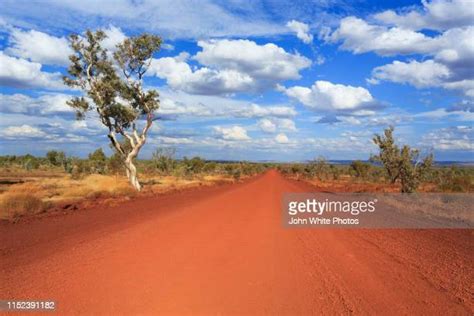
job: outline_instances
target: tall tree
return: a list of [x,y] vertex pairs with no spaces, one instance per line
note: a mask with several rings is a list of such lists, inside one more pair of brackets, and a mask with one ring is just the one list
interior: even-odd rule
[[[69,100],[68,105],[75,109],[78,119],[85,119],[87,111],[96,110],[101,122],[108,130],[108,137],[113,147],[120,156],[125,167],[127,176],[131,184],[136,190],[140,191],[141,187],[137,177],[137,172],[134,161],[142,147],[146,142],[147,134],[153,122],[153,113],[159,106],[158,92],[154,90],[143,90],[143,77],[149,67],[153,54],[159,50],[162,42],[160,37],[148,34],[144,34],[126,39],[116,46],[116,51],[112,54],[102,47],[101,43],[106,37],[105,33],[100,30],[93,32],[88,30],[84,37],[74,34],[69,37],[74,54],[69,57],[71,63],[68,70],[69,75],[63,78],[64,82],[69,86],[78,88],[83,91],[83,95]],[[139,122],[144,124],[140,130],[137,126]],[[125,142],[131,146],[121,146]]]

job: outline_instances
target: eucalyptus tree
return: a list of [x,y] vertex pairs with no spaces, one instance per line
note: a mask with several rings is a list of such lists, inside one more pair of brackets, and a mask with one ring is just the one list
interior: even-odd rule
[[144,34],[126,39],[121,43],[117,45],[113,53],[108,51],[101,45],[107,34],[100,30],[93,32],[88,30],[83,37],[73,33],[69,38],[71,47],[74,53],[69,57],[70,61],[68,75],[63,78],[66,85],[82,90],[82,95],[71,99],[66,103],[76,111],[77,119],[86,119],[88,111],[96,111],[101,122],[108,130],[108,137],[112,146],[120,157],[125,167],[126,173],[130,183],[136,190],[140,191],[141,187],[137,177],[137,171],[134,161],[145,143],[154,119],[154,112],[159,106],[158,91],[144,89],[143,77],[150,65],[153,54],[159,51],[162,41],[160,37],[148,34]]

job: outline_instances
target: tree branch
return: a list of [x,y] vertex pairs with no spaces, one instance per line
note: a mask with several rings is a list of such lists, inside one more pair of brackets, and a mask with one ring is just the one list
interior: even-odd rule
[[108,136],[111,141],[113,145],[119,153],[123,155],[124,156],[126,155],[124,150],[122,148],[120,144],[117,140],[115,134],[116,133],[111,130],[110,129]]
[[136,128],[136,124],[134,122],[132,125],[133,132],[133,136],[134,136],[136,141],[139,142],[140,140],[140,138],[137,132]]
[[137,147],[136,146],[136,144],[134,140],[131,136],[126,133],[122,131],[121,130],[121,134],[129,140],[132,147],[133,148]]
[[146,125],[143,130],[141,134],[141,138],[143,139],[145,138],[147,133],[153,122],[153,117],[152,113],[147,113],[147,121]]

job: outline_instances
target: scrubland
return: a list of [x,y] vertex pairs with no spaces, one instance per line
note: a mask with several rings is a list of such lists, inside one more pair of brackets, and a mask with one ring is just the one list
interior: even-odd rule
[[[281,164],[277,166],[281,173],[291,178],[308,182],[312,184],[318,191],[341,192],[372,192],[391,193],[400,192],[400,181],[390,181],[383,166],[367,162],[359,161],[354,161],[348,165],[340,165],[332,164],[321,158],[307,163],[291,164]],[[445,193],[469,193],[474,192],[474,167],[470,166],[435,166],[420,179],[420,183],[417,189],[418,192]]]
[[138,161],[138,167],[143,190],[139,193],[130,186],[120,164],[112,158],[108,158],[96,152],[87,159],[73,159],[67,160],[62,154],[41,158],[30,156],[17,156],[1,157],[0,178],[0,219],[7,220],[16,220],[25,215],[36,215],[58,211],[63,212],[83,208],[100,203],[114,205],[122,201],[144,196],[195,187],[234,182],[259,172],[262,167],[256,164],[242,162],[234,163],[223,163],[209,162],[197,157],[190,159],[176,160],[169,157]]
[[[383,166],[357,160],[348,165],[331,164],[322,158],[304,163],[263,163],[206,161],[198,157],[176,160],[171,152],[157,151],[150,160],[138,160],[137,165],[143,190],[139,193],[130,186],[124,173],[123,167],[115,157],[106,157],[102,150],[97,150],[86,159],[66,157],[62,152],[49,152],[46,157],[22,156],[8,156],[0,157],[0,219],[14,221],[24,216],[65,212],[100,204],[115,205],[127,200],[139,197],[195,187],[234,182],[257,174],[269,169],[276,169],[286,177],[311,183],[315,191],[330,192],[400,192],[400,183],[396,181],[392,183],[388,178]],[[474,192],[474,168],[469,166],[435,166],[424,176],[416,191],[423,192]]]

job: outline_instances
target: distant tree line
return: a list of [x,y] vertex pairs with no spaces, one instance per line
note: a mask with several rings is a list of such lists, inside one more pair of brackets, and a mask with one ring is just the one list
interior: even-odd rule
[[[137,170],[149,174],[190,178],[213,174],[230,176],[237,180],[244,176],[256,175],[270,168],[277,168],[282,174],[304,179],[317,179],[321,181],[331,181],[338,180],[344,177],[356,181],[398,184],[401,192],[408,193],[415,192],[421,183],[431,183],[444,192],[474,192],[474,168],[454,166],[444,167],[433,167],[433,154],[421,158],[418,150],[412,149],[406,145],[400,147],[396,142],[393,135],[393,127],[384,130],[384,135],[375,135],[373,141],[379,148],[379,154],[372,156],[369,161],[354,160],[348,165],[330,164],[323,156],[305,163],[255,163],[243,161],[239,162],[223,162],[209,161],[199,157],[177,159],[175,148],[158,148],[153,153],[151,159],[137,161]],[[55,150],[48,151],[45,157],[36,157],[31,155],[15,156],[0,156],[0,167],[6,168],[14,166],[29,170],[33,170],[41,168],[59,168],[70,174],[74,178],[80,178],[88,174],[125,174],[124,162],[120,154],[116,152],[108,158],[101,147],[88,155],[87,159],[67,156],[64,152]],[[127,142],[122,142],[121,147],[127,148]]]
[[[177,159],[175,156],[175,149],[171,148],[160,148],[154,152],[151,159],[137,161],[137,169],[141,172],[163,176],[172,176],[190,178],[208,175],[217,174],[230,176],[237,180],[244,176],[248,176],[260,173],[269,168],[270,165],[242,161],[240,162],[224,162],[209,161],[199,157]],[[121,174],[125,173],[123,162],[119,154],[115,153],[108,158],[101,147],[89,154],[87,158],[81,158],[68,156],[62,151],[52,150],[47,152],[45,157],[37,157],[29,154],[18,156],[11,155],[7,156],[0,156],[0,168],[18,167],[28,171],[42,169],[47,170],[54,169],[68,173],[75,179],[81,178],[88,174]]]

